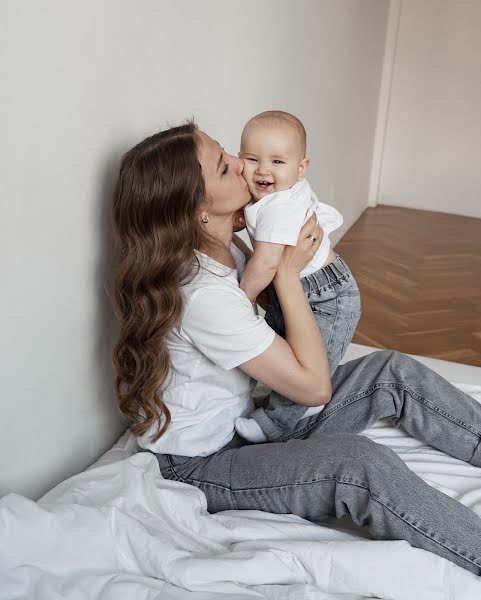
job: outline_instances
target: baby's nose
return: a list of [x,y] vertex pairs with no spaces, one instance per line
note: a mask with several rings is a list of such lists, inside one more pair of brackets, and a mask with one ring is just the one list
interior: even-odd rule
[[267,172],[267,165],[264,161],[260,161],[257,163],[256,170],[259,173],[263,173]]

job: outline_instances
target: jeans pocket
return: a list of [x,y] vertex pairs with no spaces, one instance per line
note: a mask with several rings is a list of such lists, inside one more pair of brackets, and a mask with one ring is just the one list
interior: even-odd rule
[[338,311],[337,300],[321,300],[313,302],[310,298],[311,308],[314,314],[321,315],[328,319],[330,318],[334,319]]

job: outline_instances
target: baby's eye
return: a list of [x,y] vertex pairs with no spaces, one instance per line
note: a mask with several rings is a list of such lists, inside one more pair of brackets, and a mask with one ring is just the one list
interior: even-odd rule
[[247,158],[246,160],[253,162],[256,162],[256,159],[254,158]]
[[276,159],[272,161],[274,162],[272,163],[277,164],[284,164],[283,161]]

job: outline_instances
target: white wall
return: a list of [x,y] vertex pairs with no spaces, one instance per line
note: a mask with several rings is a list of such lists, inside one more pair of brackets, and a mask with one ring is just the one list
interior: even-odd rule
[[477,0],[402,0],[383,155],[378,199],[380,203],[472,216],[481,218],[481,2]]
[[5,0],[0,4],[2,108],[0,112],[1,150],[1,330],[0,494],[13,491],[35,498],[62,479],[86,467],[115,440],[124,427],[115,405],[110,357],[116,329],[107,292],[111,279],[112,261],[109,232],[110,197],[119,157],[129,146],[162,127],[195,115],[199,125],[235,154],[244,120],[259,111],[278,107],[295,113],[306,123],[312,164],[310,179],[322,199],[338,207],[344,213],[346,230],[366,206],[371,155],[388,4],[387,0],[282,0],[189,0],[69,0]]

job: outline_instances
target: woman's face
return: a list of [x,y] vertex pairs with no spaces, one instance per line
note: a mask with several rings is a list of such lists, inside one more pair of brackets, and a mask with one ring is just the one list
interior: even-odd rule
[[235,212],[246,205],[250,200],[250,195],[248,187],[242,175],[244,164],[242,160],[226,152],[218,143],[200,130],[197,134],[199,142],[197,151],[204,179],[208,204],[206,208],[210,218],[232,217]]

